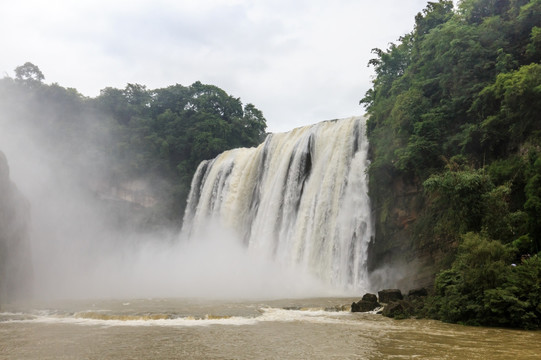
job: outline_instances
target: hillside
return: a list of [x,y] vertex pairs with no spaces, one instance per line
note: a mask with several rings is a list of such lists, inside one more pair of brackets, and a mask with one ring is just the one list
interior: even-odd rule
[[[372,87],[360,102],[365,104],[369,117],[367,132],[371,143],[370,191],[376,220],[376,236],[370,247],[370,268],[376,280],[392,282],[402,287],[429,286],[435,289],[430,316],[448,321],[537,328],[541,313],[541,263],[537,254],[541,248],[541,36],[541,0],[463,0],[455,10],[452,1],[429,2],[426,8],[416,16],[414,29],[384,50],[374,49],[375,58],[370,61],[376,72]],[[388,269],[402,269],[397,277]]]
[[167,228],[171,230],[180,227],[192,176],[200,162],[231,148],[256,146],[265,138],[266,121],[261,111],[251,104],[243,105],[240,99],[233,97],[218,87],[197,82],[187,87],[179,84],[152,90],[141,84],[127,84],[124,89],[104,88],[96,98],[85,97],[74,88],[65,88],[55,83],[49,85],[44,83],[44,76],[36,65],[27,63],[16,68],[14,78],[7,76],[0,80],[0,129],[7,137],[4,141],[12,143],[11,152],[20,155],[32,154],[61,181],[55,180],[58,187],[70,185],[89,196],[84,197],[99,208],[104,221],[116,229],[124,227],[141,231],[153,231]]

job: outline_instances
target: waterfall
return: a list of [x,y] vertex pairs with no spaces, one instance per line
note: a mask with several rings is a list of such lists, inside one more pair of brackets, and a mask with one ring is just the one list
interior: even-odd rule
[[194,176],[183,222],[183,233],[192,238],[211,223],[217,223],[235,233],[248,249],[258,249],[285,266],[300,266],[323,281],[341,289],[352,290],[367,288],[366,259],[367,247],[373,230],[368,193],[366,169],[368,164],[367,155],[368,145],[365,133],[365,118],[353,117],[346,119],[327,121],[282,133],[272,134],[257,148],[243,148],[226,151],[212,160],[201,162]]

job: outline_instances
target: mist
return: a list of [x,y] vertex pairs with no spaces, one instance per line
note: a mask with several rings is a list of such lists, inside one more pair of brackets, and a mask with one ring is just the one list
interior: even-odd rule
[[[34,276],[34,297],[50,299],[95,298],[168,297],[243,298],[275,298],[337,295],[341,292],[323,284],[306,272],[273,260],[267,255],[245,247],[235,234],[215,224],[209,224],[205,233],[188,239],[182,238],[176,229],[165,228],[146,230],[137,224],[137,218],[119,223],[117,218],[125,218],[131,215],[125,202],[118,199],[105,199],[96,186],[107,174],[111,159],[103,158],[97,159],[92,145],[81,141],[81,149],[67,151],[50,145],[62,141],[62,130],[49,129],[54,138],[44,138],[43,133],[20,118],[20,113],[4,112],[0,117],[0,148],[7,157],[11,172],[11,178],[31,204],[31,252]],[[36,113],[37,109],[25,109],[24,114]],[[88,115],[85,122],[92,126],[94,120]],[[99,142],[107,141],[104,137],[113,136],[104,132]]]
[[265,299],[291,297],[305,297],[331,295],[330,291],[308,274],[297,271],[292,268],[282,267],[264,254],[258,254],[246,248],[233,235],[214,229],[206,237],[171,243],[145,241],[132,248],[115,249],[102,256],[92,271],[83,276],[81,284],[73,283],[69,285],[68,292],[75,290],[76,295],[90,296],[135,297],[163,297],[246,298],[258,298]]
[[266,298],[312,296],[330,294],[329,290],[309,275],[292,268],[283,267],[263,254],[245,248],[235,235],[215,226],[210,226],[206,235],[183,240],[178,233],[164,231],[139,233],[132,229],[112,229],[103,217],[103,205],[90,193],[85,191],[73,181],[80,177],[63,166],[59,166],[50,155],[35,147],[31,140],[23,147],[5,137],[8,132],[3,131],[0,140],[10,164],[12,179],[31,204],[31,237],[34,274],[34,293],[37,298],[169,297]]

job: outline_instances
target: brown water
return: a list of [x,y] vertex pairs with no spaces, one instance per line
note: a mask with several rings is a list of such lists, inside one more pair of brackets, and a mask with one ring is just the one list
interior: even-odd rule
[[348,306],[354,299],[336,298],[262,301],[218,301],[187,299],[143,299],[57,302],[3,306],[0,316],[0,359],[412,359],[537,359],[541,357],[541,332],[462,326],[427,320],[393,320],[374,314],[363,314],[340,310],[342,305]]

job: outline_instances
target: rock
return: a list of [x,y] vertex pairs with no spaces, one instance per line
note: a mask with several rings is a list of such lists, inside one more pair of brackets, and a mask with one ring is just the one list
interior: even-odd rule
[[365,300],[361,300],[356,303],[352,303],[351,310],[353,312],[365,312],[372,311],[381,306],[380,305],[380,304],[376,302],[375,303],[366,301]]
[[369,301],[367,302],[377,303],[378,301],[377,296],[375,294],[367,293],[362,297],[363,302],[364,301]]
[[378,292],[378,297],[380,302],[385,303],[389,303],[401,300],[403,300],[403,296],[400,290],[398,289],[386,289]]
[[15,185],[10,179],[9,166],[5,156],[0,150],[0,303],[23,299],[31,295],[33,273],[31,260],[30,227],[30,205],[26,199],[19,191]]
[[368,293],[363,296],[361,300],[357,302],[353,302],[351,306],[351,311],[354,312],[365,312],[372,311],[381,306],[378,302],[377,299],[376,295]]
[[417,288],[419,289],[415,289],[409,290],[408,295],[408,297],[424,297],[428,296],[428,292],[426,288]]
[[407,318],[411,316],[413,312],[413,307],[408,301],[402,300],[398,300],[400,301],[395,301],[388,304],[383,310],[383,315],[387,317],[398,319],[402,319]]

